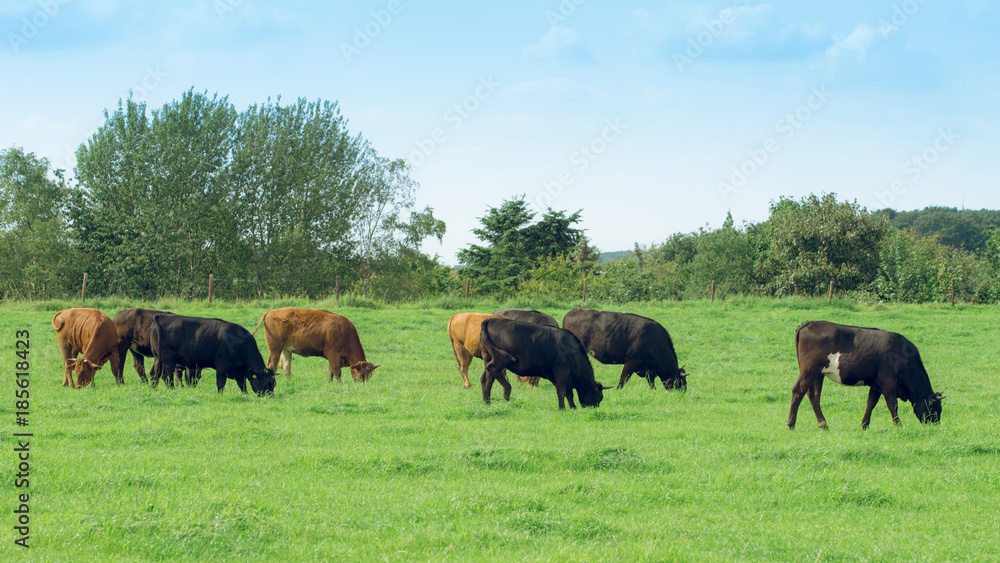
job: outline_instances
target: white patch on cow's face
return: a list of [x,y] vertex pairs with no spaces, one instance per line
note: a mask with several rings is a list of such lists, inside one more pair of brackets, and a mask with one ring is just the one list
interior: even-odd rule
[[840,373],[839,359],[841,354],[839,352],[828,355],[828,366],[822,369],[822,373],[826,375],[831,380],[839,384],[843,384]]

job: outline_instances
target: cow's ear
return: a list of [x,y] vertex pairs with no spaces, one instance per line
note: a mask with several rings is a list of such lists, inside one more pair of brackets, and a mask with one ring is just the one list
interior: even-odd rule
[[78,359],[74,358],[75,359],[66,360],[65,362],[65,366],[66,368],[75,369]]
[[374,371],[374,369],[381,367],[383,366],[379,365],[372,364],[371,370]]

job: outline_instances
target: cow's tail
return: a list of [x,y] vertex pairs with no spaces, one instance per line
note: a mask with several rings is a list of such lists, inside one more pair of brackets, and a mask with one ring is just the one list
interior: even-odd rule
[[52,325],[55,330],[58,331],[64,326],[65,322],[62,316],[62,312],[61,311],[55,315],[52,320]]
[[255,335],[257,331],[263,322],[267,315],[267,311],[262,316],[253,330],[252,332],[251,330],[251,335]]
[[517,362],[516,358],[508,352],[499,348],[493,343],[489,333],[488,326],[490,319],[486,319],[482,322],[480,336],[481,343],[487,346],[491,354],[494,352],[498,353],[503,356],[508,360],[512,362]]

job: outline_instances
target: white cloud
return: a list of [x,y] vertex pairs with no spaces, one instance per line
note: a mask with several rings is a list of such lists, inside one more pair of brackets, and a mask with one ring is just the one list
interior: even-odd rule
[[523,54],[530,57],[545,58],[554,58],[570,60],[581,62],[587,62],[592,60],[592,56],[589,50],[579,38],[577,33],[572,29],[562,25],[556,25],[551,28],[541,39],[538,43],[532,44],[524,48]]
[[843,40],[835,38],[835,43],[827,49],[826,54],[829,61],[834,61],[842,56],[849,51],[857,53],[860,58],[864,58],[870,46],[874,43],[876,36],[876,29],[867,23],[861,23]]

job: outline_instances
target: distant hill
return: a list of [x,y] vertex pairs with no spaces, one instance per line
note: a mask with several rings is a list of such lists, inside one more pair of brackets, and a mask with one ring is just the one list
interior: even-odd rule
[[604,263],[614,261],[620,258],[624,255],[629,254],[633,252],[632,250],[622,250],[624,251],[604,252],[600,253],[599,263]]

